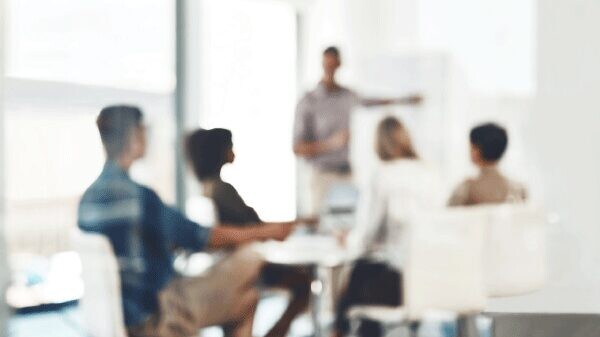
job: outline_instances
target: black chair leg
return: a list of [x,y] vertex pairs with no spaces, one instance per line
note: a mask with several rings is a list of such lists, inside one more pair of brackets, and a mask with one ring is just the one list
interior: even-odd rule
[[476,322],[477,316],[473,315],[465,316],[459,316],[457,319],[457,337],[479,337],[479,333]]
[[420,322],[411,322],[408,327],[409,333],[409,337],[418,337],[420,326]]

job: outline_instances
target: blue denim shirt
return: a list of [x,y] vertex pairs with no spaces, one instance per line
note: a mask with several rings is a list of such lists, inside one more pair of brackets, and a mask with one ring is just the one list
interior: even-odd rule
[[165,205],[154,191],[133,181],[125,171],[112,161],[108,161],[99,177],[85,192],[80,202],[78,213],[78,227],[84,231],[100,233],[108,237],[118,261],[121,283],[122,300],[126,326],[134,326],[140,324],[151,314],[156,313],[158,308],[158,294],[175,275],[173,267],[173,250],[180,249],[199,251],[205,247],[212,231],[189,220],[176,210]]

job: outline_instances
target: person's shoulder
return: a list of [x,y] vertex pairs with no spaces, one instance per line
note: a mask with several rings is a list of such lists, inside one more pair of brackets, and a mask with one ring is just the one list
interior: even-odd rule
[[158,194],[155,190],[148,186],[141,184],[135,183],[136,188],[138,189],[138,193],[143,194],[141,195],[148,197],[161,199],[160,198]]
[[442,173],[440,167],[434,163],[427,161],[422,160],[418,159],[414,161],[414,170],[420,173],[424,178],[428,179],[432,179],[441,184],[442,177]]
[[472,187],[474,182],[474,178],[467,178],[455,186],[449,199],[447,203],[448,206],[464,206],[469,205],[470,196]]
[[456,184],[453,190],[454,194],[458,194],[466,196],[470,195],[471,191],[473,187],[477,182],[477,179],[474,177],[468,177]]
[[356,92],[348,87],[347,86],[339,85],[338,84],[338,89],[341,93],[349,95],[358,96]]
[[98,228],[111,223],[139,218],[141,215],[141,206],[140,189],[126,180],[101,177],[92,184],[83,194],[79,202],[78,209],[78,226],[81,228]]
[[317,99],[318,95],[318,89],[315,88],[304,92],[299,101],[299,104],[308,104],[312,103]]
[[220,197],[228,197],[232,195],[237,195],[238,193],[236,188],[231,184],[220,179],[213,181],[212,184],[212,191],[213,197],[219,198]]
[[528,190],[526,186],[522,183],[521,182],[510,179],[508,179],[509,192],[510,194],[520,198],[521,199],[527,199],[528,197]]
[[433,164],[416,159],[402,159],[383,164],[379,173],[379,179],[390,186],[394,185],[403,186],[428,183],[426,184],[438,183],[441,179],[440,171]]
[[123,179],[119,177],[107,177],[101,175],[86,189],[81,198],[82,202],[89,201],[109,201],[112,199],[118,199],[131,196],[137,194],[137,188],[134,183],[126,179]]
[[128,178],[116,177],[118,178],[103,179],[99,179],[86,191],[91,195],[104,199],[108,201],[112,200],[135,199],[147,201],[161,200],[160,199],[159,195],[150,187]]
[[478,182],[478,178],[476,177],[468,177],[464,179],[458,184],[458,188],[462,188],[469,189]]
[[523,183],[518,180],[513,179],[511,176],[504,174],[504,172],[500,171],[498,171],[499,176],[503,179],[510,192],[514,192],[512,193],[518,192],[524,194],[526,194],[527,189]]
[[406,176],[407,169],[406,164],[399,160],[392,160],[390,161],[380,161],[377,166],[376,166],[372,175],[372,181],[377,183],[382,188],[390,187],[400,181],[404,180]]

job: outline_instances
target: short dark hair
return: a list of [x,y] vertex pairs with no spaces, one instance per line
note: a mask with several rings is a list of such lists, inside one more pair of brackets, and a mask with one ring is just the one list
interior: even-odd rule
[[479,150],[483,159],[490,162],[495,162],[501,159],[508,145],[508,138],[506,130],[502,127],[493,123],[487,123],[476,126],[470,131],[470,141],[472,145],[476,146]]
[[340,52],[338,48],[334,46],[329,46],[323,51],[323,55],[330,55],[334,56],[339,59],[341,56]]
[[219,176],[222,168],[226,161],[227,153],[233,148],[232,136],[232,132],[226,129],[216,128],[211,130],[199,129],[192,132],[186,137],[185,146],[186,155],[191,165],[195,176],[200,180]]
[[97,118],[96,122],[100,135],[103,144],[109,159],[113,159],[121,155],[126,146],[133,129],[141,126],[143,117],[141,110],[138,107],[125,105],[114,105],[103,108]]

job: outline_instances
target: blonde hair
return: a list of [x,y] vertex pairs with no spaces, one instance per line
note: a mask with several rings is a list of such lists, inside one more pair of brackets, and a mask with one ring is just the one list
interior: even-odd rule
[[376,151],[379,157],[383,161],[390,161],[396,159],[403,158],[416,159],[418,156],[413,148],[409,133],[400,121],[397,118],[389,116],[382,120],[378,125],[376,137]]

